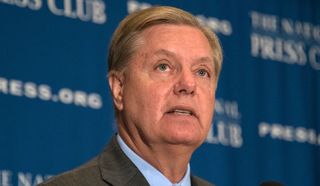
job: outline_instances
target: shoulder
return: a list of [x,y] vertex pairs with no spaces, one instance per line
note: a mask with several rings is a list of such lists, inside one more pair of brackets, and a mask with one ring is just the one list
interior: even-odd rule
[[97,158],[94,158],[94,159],[88,162],[77,168],[61,174],[53,177],[43,183],[42,183],[38,186],[61,186],[86,185],[106,185],[106,183],[101,179]]
[[191,178],[192,186],[215,186],[214,184],[210,183],[207,181],[199,177],[192,175]]

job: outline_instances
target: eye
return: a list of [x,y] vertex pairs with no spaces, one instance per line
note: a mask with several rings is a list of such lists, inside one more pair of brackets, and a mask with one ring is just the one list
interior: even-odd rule
[[210,77],[210,76],[207,70],[203,69],[199,69],[197,72],[198,75],[202,77]]
[[165,72],[169,70],[169,65],[167,64],[162,63],[160,64],[155,68],[160,71]]

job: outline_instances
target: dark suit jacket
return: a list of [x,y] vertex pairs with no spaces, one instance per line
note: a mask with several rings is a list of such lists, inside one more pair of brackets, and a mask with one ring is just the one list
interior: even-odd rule
[[[107,185],[116,186],[149,186],[147,181],[139,170],[123,152],[120,147],[115,137],[113,137],[112,140],[104,151],[94,159],[75,169],[57,176],[51,178],[47,181],[39,185],[42,186],[87,186],[91,185],[96,186],[109,186]],[[192,186],[213,186],[213,185],[195,176],[191,176],[191,182]]]

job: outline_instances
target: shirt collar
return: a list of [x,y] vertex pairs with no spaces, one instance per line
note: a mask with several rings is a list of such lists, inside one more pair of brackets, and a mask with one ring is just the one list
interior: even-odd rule
[[117,135],[117,140],[122,150],[126,155],[135,165],[143,175],[151,186],[163,185],[164,186],[191,186],[190,171],[190,165],[188,164],[187,170],[185,175],[182,180],[178,183],[173,183],[169,180],[159,171],[150,164],[144,160],[127,146],[123,140],[120,136],[121,135]]

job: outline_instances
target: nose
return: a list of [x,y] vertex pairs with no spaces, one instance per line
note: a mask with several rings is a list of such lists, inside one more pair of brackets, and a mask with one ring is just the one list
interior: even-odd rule
[[174,86],[174,93],[177,95],[192,95],[195,93],[196,89],[196,82],[194,74],[190,71],[184,70],[186,71],[183,71],[179,74],[177,79],[178,79]]

